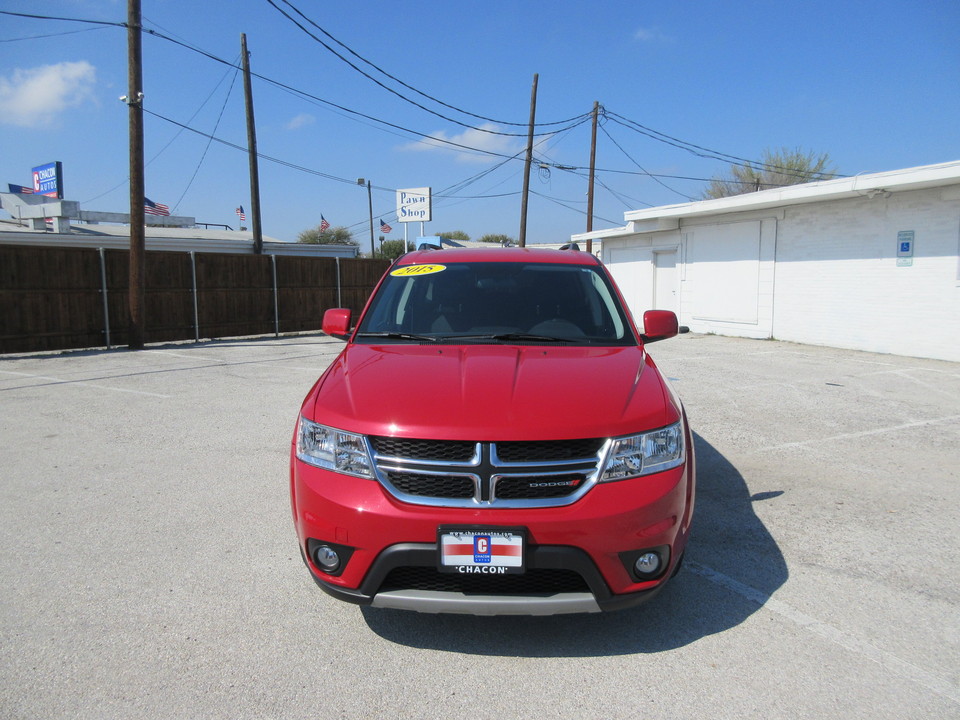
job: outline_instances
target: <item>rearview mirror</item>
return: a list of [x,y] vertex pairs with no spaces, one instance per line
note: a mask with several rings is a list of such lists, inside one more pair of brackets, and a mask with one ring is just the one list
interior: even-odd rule
[[666,310],[648,310],[643,314],[644,331],[641,336],[644,344],[670,338],[676,336],[679,330],[677,317],[674,312]]
[[327,334],[340,339],[346,339],[349,335],[352,311],[347,308],[334,308],[327,310],[324,314],[322,324],[322,331]]

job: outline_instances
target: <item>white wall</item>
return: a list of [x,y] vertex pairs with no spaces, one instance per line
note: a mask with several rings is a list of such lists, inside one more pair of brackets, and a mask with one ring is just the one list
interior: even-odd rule
[[[678,247],[679,318],[694,331],[755,338],[767,338],[893,354],[960,361],[960,185],[793,205],[776,209],[682,219],[680,229],[604,238],[603,257],[622,291],[636,319],[655,304],[655,252]],[[898,263],[897,244],[899,231],[914,231],[913,264]]]
[[613,239],[604,239],[601,257],[613,276],[638,326],[642,329],[642,315],[647,310],[657,308],[656,289],[656,252],[676,252],[677,262],[676,272],[678,280],[677,300],[678,310],[683,298],[682,277],[682,258],[680,233],[672,232],[645,234]]
[[692,224],[683,226],[686,266],[683,273],[684,281],[681,320],[695,332],[709,332],[755,338],[771,337],[773,313],[774,271],[777,225],[777,218],[757,218],[747,220]]
[[[865,198],[799,205],[786,209],[777,242],[776,297],[773,336],[777,339],[885,353],[960,361],[960,271],[957,252],[960,245],[960,189],[954,186]],[[898,231],[914,230],[915,246],[912,266],[898,266],[897,249]]]

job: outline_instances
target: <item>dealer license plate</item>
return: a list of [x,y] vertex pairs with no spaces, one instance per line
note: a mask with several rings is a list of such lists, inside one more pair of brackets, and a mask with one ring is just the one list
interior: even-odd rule
[[523,529],[513,528],[472,528],[440,527],[438,531],[439,543],[439,570],[446,572],[483,575],[516,574],[524,573],[524,555],[525,537]]

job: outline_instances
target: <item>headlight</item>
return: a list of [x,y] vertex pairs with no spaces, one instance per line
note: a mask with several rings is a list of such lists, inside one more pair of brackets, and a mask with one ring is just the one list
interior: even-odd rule
[[321,425],[300,417],[297,435],[297,458],[308,464],[346,474],[373,479],[372,465],[364,436],[342,431]]
[[661,472],[681,465],[685,459],[683,430],[681,422],[655,431],[613,440],[600,478],[601,482],[618,480]]

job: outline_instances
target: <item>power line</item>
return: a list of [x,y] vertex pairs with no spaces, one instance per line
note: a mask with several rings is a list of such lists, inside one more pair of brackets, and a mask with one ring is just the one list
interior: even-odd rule
[[[258,152],[257,156],[262,159],[293,169],[334,181],[350,185],[356,185],[356,180],[344,178],[316,170]],[[153,111],[144,107],[144,112],[159,119],[201,136],[208,138],[216,142],[244,153],[248,153],[248,149],[242,146],[196,129]],[[378,187],[379,190],[388,190],[390,189]]]
[[[229,74],[229,69],[204,99],[186,122],[192,122],[211,99]],[[187,128],[186,126],[181,126],[165,145],[158,151],[145,163],[145,167],[149,166],[165,152]],[[127,177],[119,183],[98,195],[82,201],[85,204],[106,196],[124,185],[129,181],[129,177]]]
[[41,15],[0,10],[0,14],[31,19],[54,20],[67,21],[106,26],[112,26],[126,28],[128,23],[113,21],[101,21],[88,19],[64,17]]
[[94,31],[106,29],[105,27],[101,26],[61,32],[15,38],[0,39],[0,43],[5,43],[48,38]]
[[[527,133],[517,133],[497,131],[463,122],[437,112],[391,88],[356,65],[332,48],[316,35],[281,8],[272,0],[265,1],[310,37],[353,69],[383,89],[404,101],[428,113],[446,121],[465,128],[488,134],[511,137],[527,137]],[[316,26],[315,24],[300,13],[303,17]],[[465,112],[457,108],[453,108],[460,112]],[[579,120],[583,116],[572,119]],[[447,107],[453,107],[443,103]]]
[[[308,17],[289,0],[280,0],[306,21],[353,56],[378,72],[417,94],[442,106],[477,119],[502,125],[522,127],[527,127],[528,123],[504,121],[473,113],[445,102],[408,84],[362,56],[335,37],[317,23]],[[384,86],[351,63],[334,50],[310,33],[307,33],[330,52],[366,77],[382,87]],[[535,126],[544,127],[563,125],[584,118],[589,112],[566,120],[551,122],[538,122]],[[265,0],[272,6],[306,32],[308,32],[281,9],[271,0]],[[525,137],[527,133],[522,133],[518,134]],[[407,98],[401,96],[405,100],[412,102]]]
[[[563,201],[541,193],[531,190],[531,194],[535,195],[581,215],[586,215],[586,210],[568,206],[567,201]],[[595,215],[595,218],[615,226],[619,225],[621,223]]]
[[[744,167],[762,168],[796,177],[802,177],[794,169],[747,159],[688,142],[646,126],[601,106],[602,115],[627,128],[653,139],[703,158],[719,160]],[[323,99],[257,73],[253,73],[257,78],[293,93],[352,115],[435,142],[446,144],[473,152],[501,157],[505,155],[475,148],[414,131]],[[371,80],[390,92],[430,113],[455,124],[481,132],[520,137],[522,133],[503,133],[466,124],[432,111],[387,87],[351,63],[291,17],[271,0],[266,1],[318,42]],[[447,104],[404,83],[355,53],[308,18],[287,0],[282,0],[308,21],[361,60],[402,85],[442,105],[479,119],[487,119]],[[127,24],[123,22],[95,20],[80,18],[43,15],[0,10],[0,14],[31,19],[54,20],[127,28]],[[231,63],[195,46],[151,29],[143,28],[144,32],[176,44],[218,62],[236,67]],[[639,174],[654,178],[678,179],[710,182],[712,178],[663,175],[644,172],[638,173],[616,170],[605,170],[622,174]],[[538,125],[572,123],[558,132],[576,127],[591,118],[589,112],[569,120]],[[849,177],[841,174],[816,173],[814,178]],[[509,125],[523,125],[519,123],[494,121]],[[559,169],[569,169],[550,163]]]
[[612,136],[606,128],[605,124],[601,124],[600,128],[603,132],[624,155],[646,175],[668,190],[688,200],[694,199],[676,190],[665,183],[661,180],[650,173],[644,168],[632,157],[625,150]]
[[[434,143],[438,143],[475,153],[503,158],[510,157],[504,154],[472,147],[407,128],[346,107],[260,74],[250,73],[258,79],[301,97],[383,126],[397,130]],[[648,128],[615,113],[610,113],[606,108],[601,106],[604,117],[609,117],[620,124],[642,134],[703,157],[728,161],[732,160],[751,162],[734,156],[708,150]],[[149,28],[142,28],[143,32],[167,41],[225,65],[236,68],[236,64],[217,56],[194,45]],[[127,23],[1,11],[0,14],[37,19],[68,21],[125,28]],[[642,175],[672,179],[682,179],[709,182],[711,178],[701,178],[640,173],[618,170],[604,170],[612,173]],[[561,133],[579,126],[591,118],[591,112],[572,119],[570,125],[552,133]],[[562,166],[555,163],[547,163],[559,169],[588,169],[581,166]],[[458,125],[481,131],[487,131],[447,118],[443,118]],[[697,152],[697,148],[708,153]],[[303,30],[313,36],[307,29]],[[427,112],[435,113],[425,108]]]
[[[807,178],[807,174],[799,174],[796,169],[743,158],[707,148],[696,144],[685,141],[645,126],[616,113],[610,112],[603,108],[604,116],[627,128],[658,141],[686,151],[697,156],[708,159],[714,159],[747,168],[760,168],[781,173],[789,176]],[[813,179],[817,180],[828,179],[835,177],[849,177],[844,175],[835,173],[813,173]]]
[[[433,143],[438,143],[481,154],[504,158],[509,156],[505,154],[474,147],[417,131],[338,104],[255,72],[251,72],[251,75],[267,83],[298,96],[335,109],[353,116],[360,117],[380,125],[395,129]],[[150,35],[167,41],[199,54],[221,64],[236,68],[236,65],[207,51],[154,30],[143,28],[144,32]],[[563,132],[574,128],[590,119],[590,115],[586,114],[568,126],[552,132],[550,135]]]
[[[209,137],[206,145],[189,181],[174,206],[174,211],[178,208],[180,204],[192,185],[202,165],[213,139]],[[214,134],[218,129],[239,72],[235,71],[219,114],[213,129]],[[221,80],[217,87],[224,82]]]

